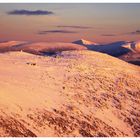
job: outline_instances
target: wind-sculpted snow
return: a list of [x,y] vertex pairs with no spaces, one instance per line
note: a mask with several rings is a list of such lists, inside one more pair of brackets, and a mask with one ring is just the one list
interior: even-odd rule
[[23,52],[11,52],[0,54],[0,106],[0,136],[8,136],[17,137],[21,136],[25,137],[48,136],[71,136],[94,137],[109,137],[140,136],[140,128],[139,130],[140,119],[140,68],[108,55],[92,51],[82,50],[77,51],[66,51],[60,53],[54,57],[35,55]]

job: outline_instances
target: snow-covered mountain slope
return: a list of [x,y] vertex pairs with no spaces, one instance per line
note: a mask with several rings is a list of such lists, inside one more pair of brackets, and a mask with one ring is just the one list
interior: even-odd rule
[[0,52],[4,52],[12,50],[13,47],[18,47],[22,45],[28,43],[25,41],[7,41],[3,42],[0,42]]
[[11,136],[15,137],[20,136],[28,136],[32,137],[41,136],[75,136],[98,137],[104,137],[108,136],[112,137],[131,136],[140,136],[139,126],[140,122],[140,72],[140,68],[108,55],[92,51],[83,50],[81,51],[69,51],[63,52],[55,57],[43,56],[35,55],[23,52],[11,52],[0,54],[0,130],[0,136]]
[[140,66],[140,42],[139,41],[128,43],[124,45],[123,46],[123,47],[128,49],[131,51],[125,54],[120,56],[119,58],[125,61],[133,64],[138,65]]
[[39,54],[44,53],[44,54],[48,52],[53,53],[62,51],[75,50],[85,50],[86,48],[86,47],[79,45],[71,43],[65,43],[55,42],[57,43],[51,42],[39,42],[37,43],[33,43],[25,45],[22,46],[18,48],[18,49],[22,50],[26,52],[30,52],[38,54],[39,52]]
[[140,53],[140,41],[134,41],[136,42],[132,42],[124,44],[122,47],[130,49],[131,51],[136,53]]
[[120,41],[107,44],[101,44],[103,45],[94,43],[92,44],[93,43],[89,44],[91,43],[87,44],[89,43],[85,44],[87,43],[83,44],[85,43],[80,43],[80,41],[75,41],[74,43],[86,46],[87,48],[87,49],[95,51],[104,53],[114,56],[119,56],[124,54],[130,51],[128,48],[121,47],[123,46],[123,45],[127,43],[128,42],[122,41]]
[[0,52],[9,51],[23,51],[35,54],[53,53],[60,51],[75,50],[85,50],[86,48],[86,47],[79,45],[71,43],[66,43],[54,42],[50,43],[52,42],[39,42],[35,43],[25,42],[19,42],[9,41],[11,42],[0,43]]

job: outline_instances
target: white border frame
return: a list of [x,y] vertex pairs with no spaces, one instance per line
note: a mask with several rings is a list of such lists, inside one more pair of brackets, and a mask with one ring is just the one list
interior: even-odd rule
[[0,3],[140,3],[140,0],[0,0]]

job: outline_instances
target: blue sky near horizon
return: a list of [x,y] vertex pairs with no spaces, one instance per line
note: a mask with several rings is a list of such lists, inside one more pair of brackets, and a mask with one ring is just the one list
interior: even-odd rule
[[102,43],[105,42],[111,42],[121,40],[138,40],[140,35],[140,20],[139,16],[140,10],[140,4],[106,4],[98,4],[94,3],[86,4],[55,4],[24,4],[16,4],[0,4],[0,40],[20,40],[43,41],[55,41],[70,42],[82,38],[93,41]]

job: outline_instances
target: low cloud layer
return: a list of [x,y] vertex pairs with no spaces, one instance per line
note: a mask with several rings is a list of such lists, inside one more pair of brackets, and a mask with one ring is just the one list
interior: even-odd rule
[[102,34],[102,36],[117,36],[114,34]]
[[128,33],[128,34],[135,35],[139,35],[140,34],[140,30],[136,30],[136,31]]
[[55,14],[51,11],[43,10],[33,10],[35,11],[27,10],[14,10],[7,13],[10,15],[25,15],[26,16],[39,15],[37,16],[42,15],[51,15]]
[[78,33],[74,31],[62,30],[49,30],[45,31],[41,31],[37,33],[42,35],[44,34],[55,33],[63,33],[67,34]]
[[83,26],[63,26],[61,25],[56,27],[61,28],[68,28],[81,29],[89,29],[93,27]]

